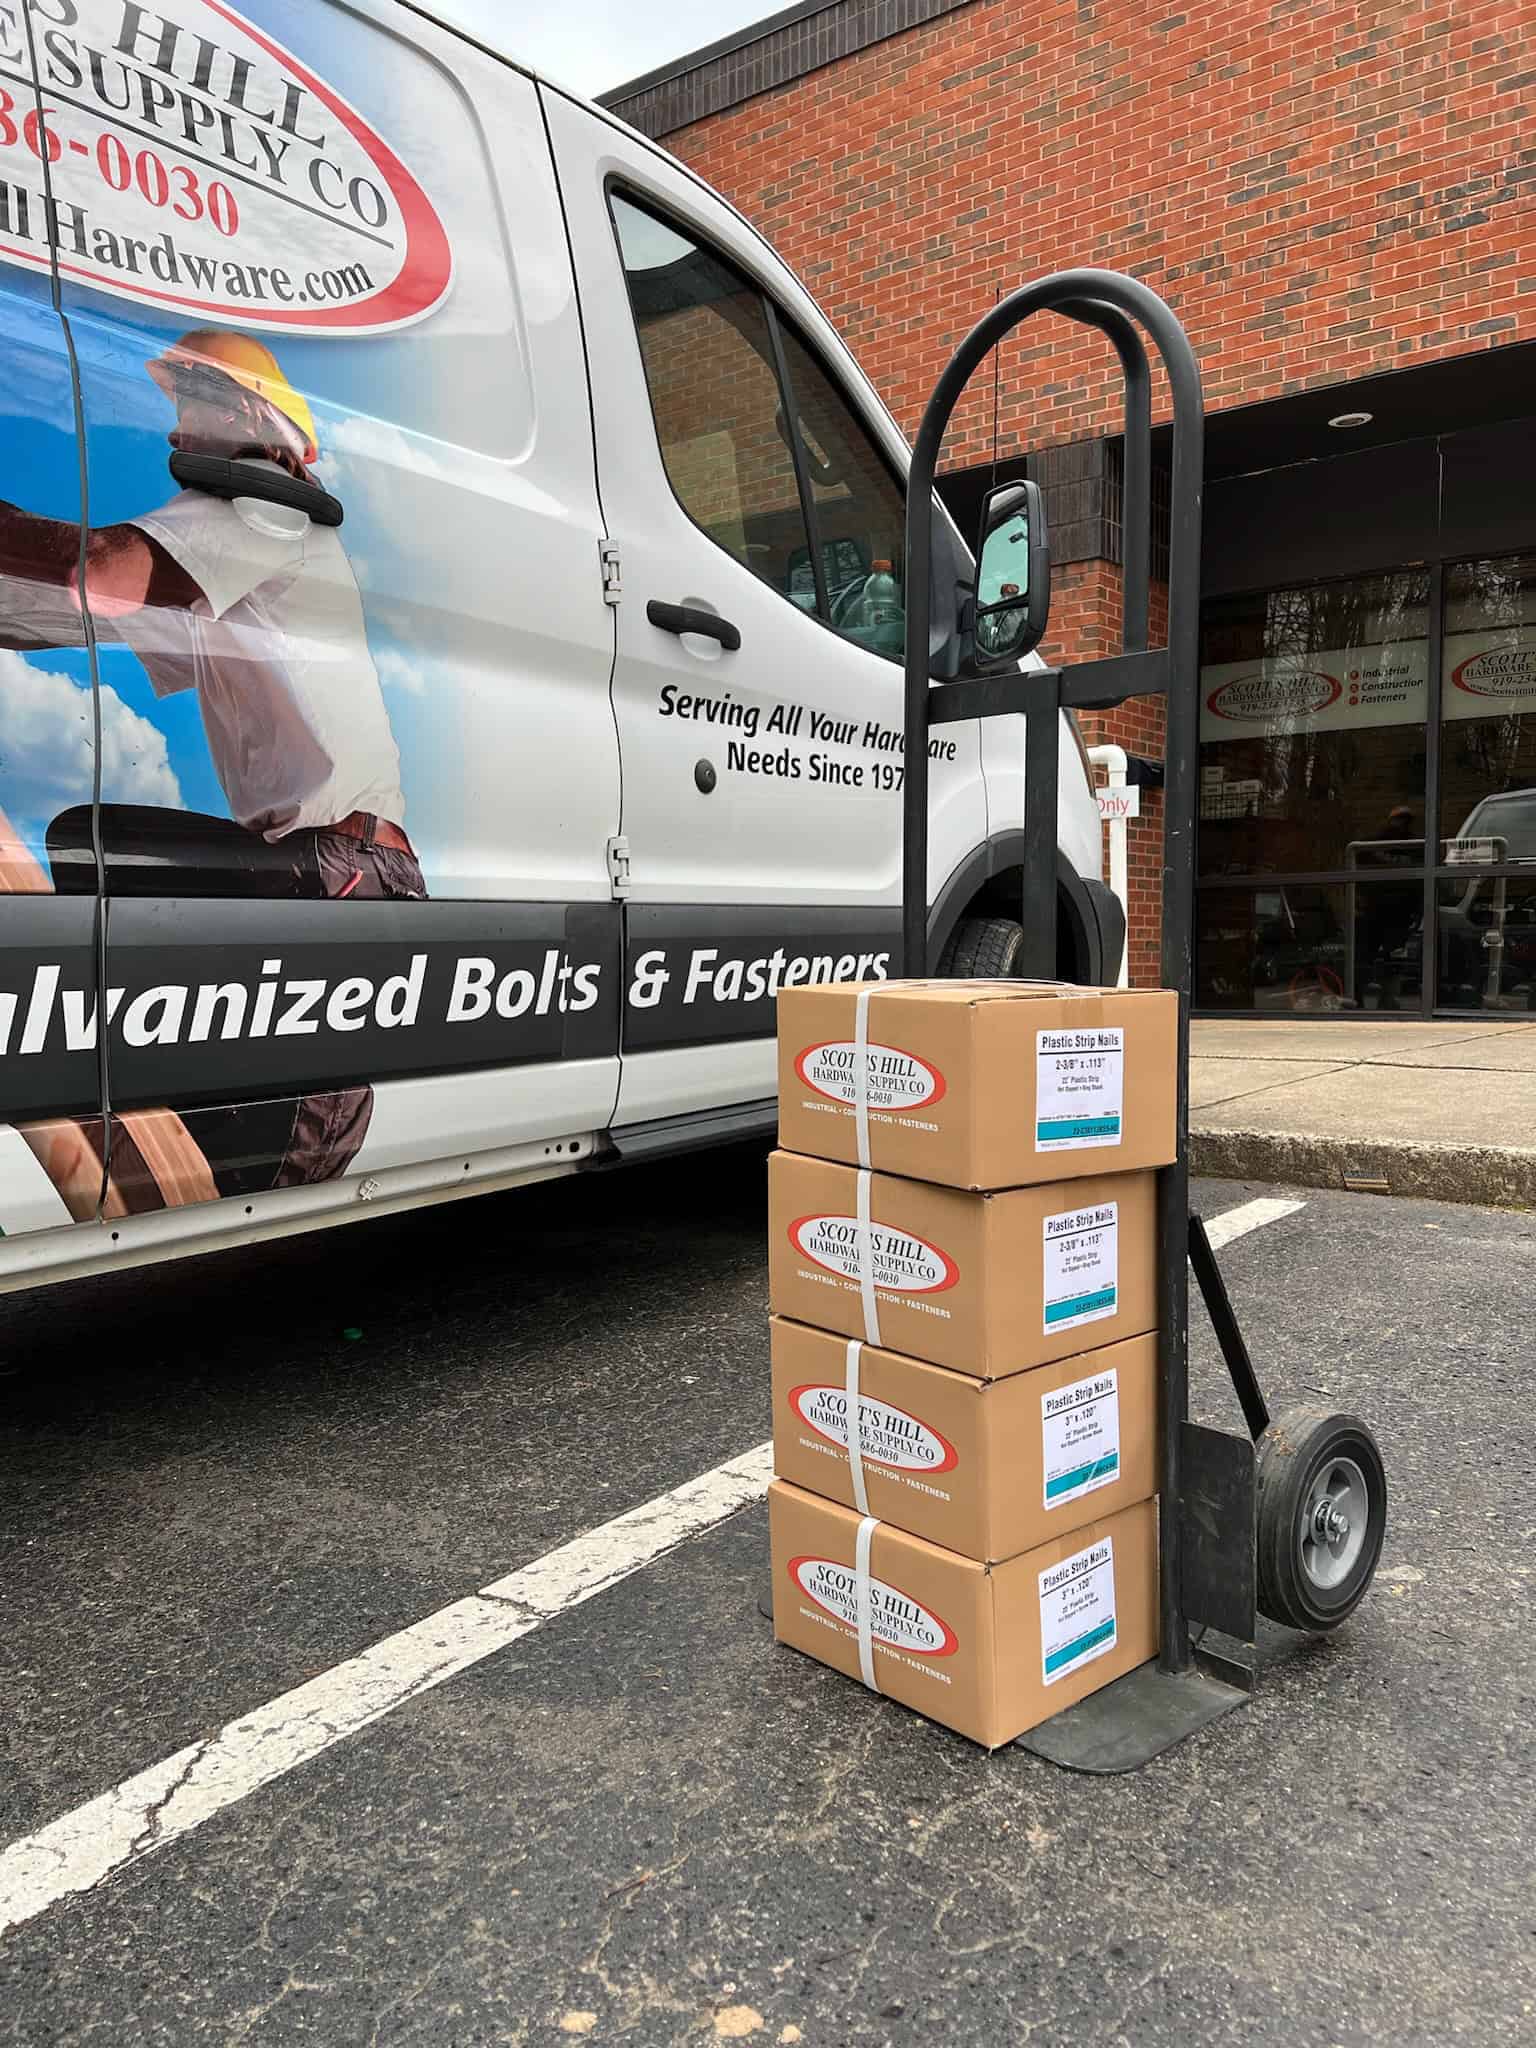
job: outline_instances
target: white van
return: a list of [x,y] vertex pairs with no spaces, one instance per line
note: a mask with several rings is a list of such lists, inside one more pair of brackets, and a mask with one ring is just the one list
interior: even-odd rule
[[[904,440],[807,292],[736,212],[662,150],[404,0],[34,0],[0,15],[0,306],[8,365],[0,429],[0,1288],[178,1255],[771,1128],[773,994],[782,984],[892,973],[898,965]],[[1007,972],[1016,947],[1023,758],[1020,721],[945,726],[933,742],[930,895],[936,951],[946,971]],[[1060,755],[1062,975],[1113,981],[1124,923],[1101,879],[1101,832],[1082,743],[1064,719]],[[946,519],[936,614],[959,618],[971,557]],[[933,654],[941,679],[966,653],[955,628]]]

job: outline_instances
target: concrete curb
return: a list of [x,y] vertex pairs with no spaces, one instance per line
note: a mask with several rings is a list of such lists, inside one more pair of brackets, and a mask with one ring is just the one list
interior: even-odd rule
[[1190,1137],[1191,1171],[1197,1175],[1336,1189],[1358,1190],[1498,1207],[1536,1208],[1536,1148],[1472,1147],[1401,1141],[1360,1142],[1308,1134],[1261,1131],[1194,1129]]

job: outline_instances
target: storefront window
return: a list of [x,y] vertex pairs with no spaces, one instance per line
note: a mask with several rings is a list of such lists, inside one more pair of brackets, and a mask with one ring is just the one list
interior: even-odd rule
[[1418,1012],[1421,1002],[1423,889],[1419,882],[1374,881],[1335,886],[1275,882],[1252,889],[1200,890],[1196,899],[1197,1005],[1207,1009],[1310,1013],[1370,1010]]
[[1440,822],[1447,845],[1443,857],[1455,864],[1536,860],[1536,554],[1476,559],[1446,569]]
[[1200,870],[1203,877],[1389,868],[1423,861],[1429,571],[1405,570],[1215,601],[1205,611],[1202,630],[1200,750]]
[[1439,884],[1437,1003],[1444,1008],[1463,1010],[1529,1010],[1536,1006],[1536,872],[1530,878],[1478,875]]

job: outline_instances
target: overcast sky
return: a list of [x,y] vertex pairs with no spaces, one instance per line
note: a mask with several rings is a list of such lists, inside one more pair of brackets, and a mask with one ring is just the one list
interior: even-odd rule
[[541,0],[435,0],[444,17],[457,18],[521,60],[590,97],[728,35],[779,10],[786,0],[557,0]]

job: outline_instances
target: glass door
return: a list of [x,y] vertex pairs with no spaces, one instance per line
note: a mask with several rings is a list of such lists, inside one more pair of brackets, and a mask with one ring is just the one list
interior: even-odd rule
[[1430,570],[1413,568],[1216,600],[1206,607],[1202,630],[1196,1003],[1204,1009],[1265,1012],[1420,1011],[1426,1006],[1423,960]]
[[1467,560],[1446,566],[1439,762],[1440,875],[1437,879],[1437,1006],[1460,1012],[1529,1011],[1536,1006],[1536,553]]

